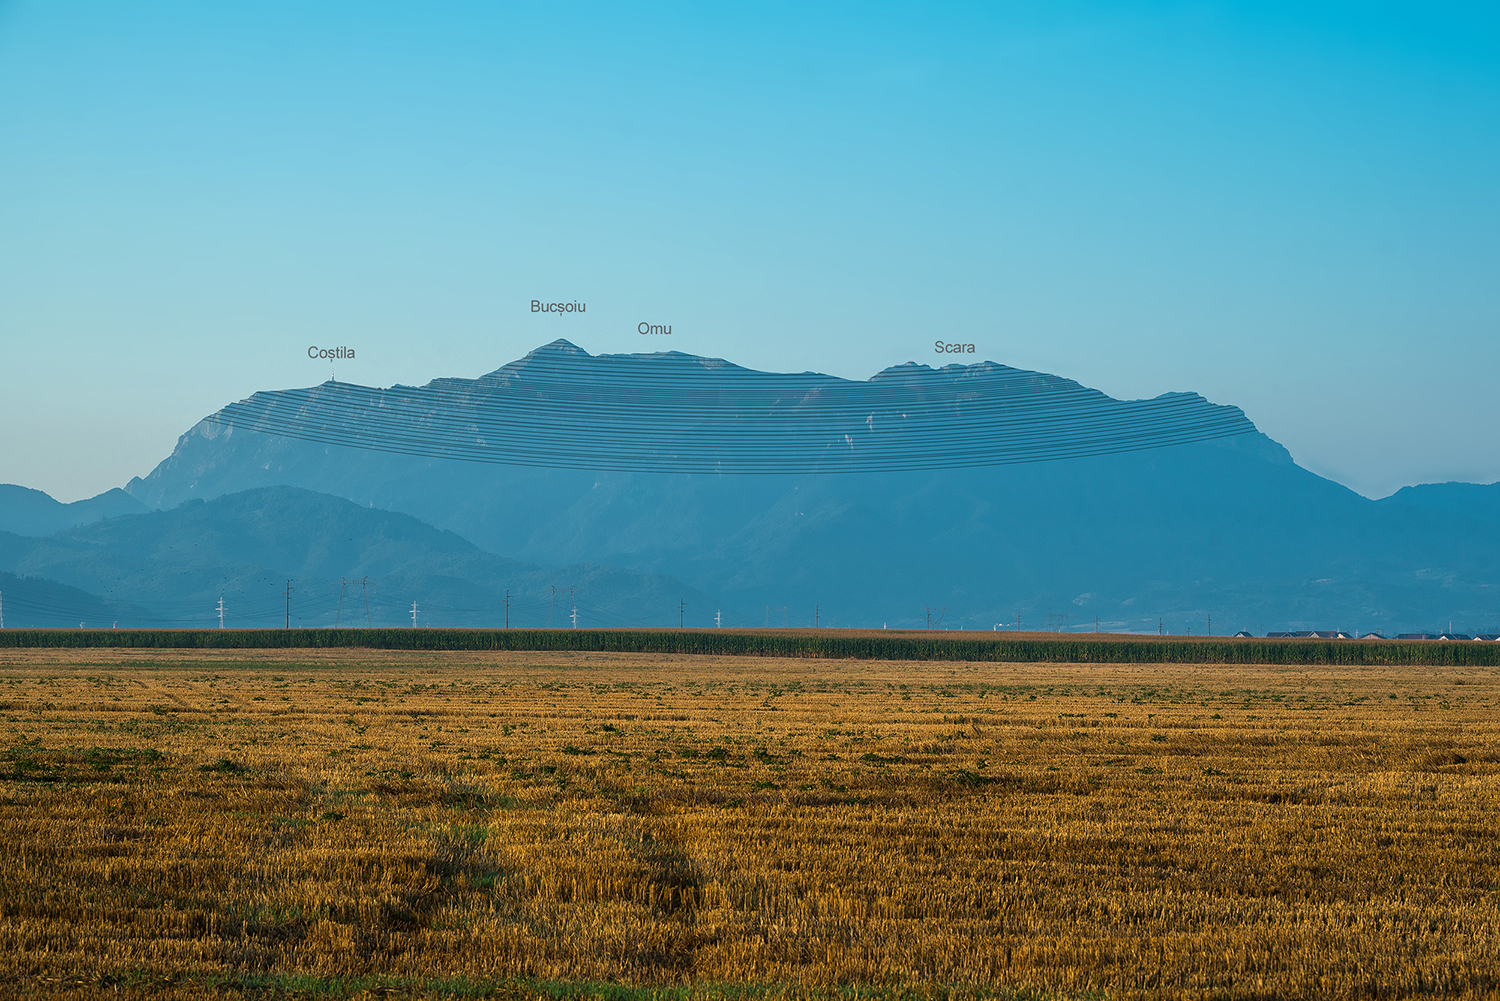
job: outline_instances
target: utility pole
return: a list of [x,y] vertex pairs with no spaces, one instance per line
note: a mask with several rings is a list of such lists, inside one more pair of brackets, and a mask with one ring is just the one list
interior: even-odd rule
[[815,628],[819,628],[820,618],[820,606],[815,605]]
[[339,628],[341,624],[341,618],[342,606],[348,588],[349,582],[341,576],[339,584],[339,599],[337,608],[335,629]]
[[222,631],[224,627],[224,606],[223,595],[219,600],[217,609],[219,620],[219,627]]
[[1211,613],[1208,613],[1207,618],[1207,635],[1210,636],[1212,635],[1211,624]]
[[1163,626],[1163,621],[1159,616],[1159,627],[1158,631],[1159,635],[1164,635]]
[[[721,619],[722,614],[721,610],[716,612],[715,623],[716,628],[721,628]],[[0,626],[3,626],[3,619],[0,619]]]
[[765,609],[765,628],[769,628],[769,616],[770,606],[766,604]]
[[560,589],[553,585],[550,589],[549,611],[546,626],[549,629],[551,617],[555,603],[556,592]]
[[681,600],[679,604],[679,614],[680,618],[679,625],[680,629],[684,627],[685,615],[685,600]]
[[289,630],[289,622],[290,616],[289,612],[290,606],[290,595],[294,590],[289,580],[286,583],[285,595],[286,597],[286,617],[285,628]]
[[415,628],[418,614],[418,606],[416,601],[413,601],[411,609],[412,624],[412,628]]
[[4,629],[3,612],[3,592],[0,592],[0,629]]
[[509,589],[507,590],[505,596],[504,603],[505,601],[505,628],[509,630],[509,619],[510,597]]
[[572,604],[571,618],[573,630],[577,628],[577,613],[576,602]]
[[1100,633],[1100,625],[1098,616],[1096,616],[1096,634]]
[[372,627],[372,620],[369,603],[369,591],[374,589],[374,585],[368,583],[368,578],[366,577],[361,579],[362,594],[367,612],[367,626]]

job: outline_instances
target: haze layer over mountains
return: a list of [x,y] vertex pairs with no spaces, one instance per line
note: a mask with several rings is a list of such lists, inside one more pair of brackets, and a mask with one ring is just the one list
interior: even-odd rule
[[[179,624],[210,625],[219,592],[231,589],[241,625],[281,624],[285,579],[304,596],[334,592],[338,579],[373,579],[380,596],[369,621],[409,624],[409,603],[419,604],[419,625],[501,625],[504,589],[513,590],[512,625],[566,625],[573,605],[550,589],[572,587],[586,625],[726,625],[922,626],[930,620],[948,628],[1056,628],[1186,632],[1282,629],[1327,628],[1366,631],[1498,631],[1495,545],[1500,531],[1500,485],[1428,484],[1374,502],[1296,466],[1284,448],[1258,432],[1152,448],[1020,464],[892,471],[731,474],[544,468],[378,451],[251,430],[242,404],[192,428],[153,472],[77,511],[78,522],[114,515],[42,538],[69,518],[26,495],[0,493],[0,571],[48,579]],[[482,397],[539,362],[604,391],[623,391],[619,364],[559,341],[478,380],[438,380],[443,393]],[[727,407],[735,401],[736,379],[721,361],[672,355],[673,365],[697,364]],[[310,408],[336,405],[351,387],[329,383],[300,393]],[[343,608],[307,606],[304,626],[352,619],[347,588]],[[1037,384],[1081,391],[1107,410],[1114,402],[1054,376],[1023,372]],[[923,377],[959,383],[972,368],[952,366]],[[538,427],[534,440],[567,439],[568,426]],[[654,356],[636,356],[627,371],[649,371]],[[424,390],[394,386],[408,407]],[[1239,422],[1238,410],[1210,407]],[[438,425],[443,413],[416,417]]]

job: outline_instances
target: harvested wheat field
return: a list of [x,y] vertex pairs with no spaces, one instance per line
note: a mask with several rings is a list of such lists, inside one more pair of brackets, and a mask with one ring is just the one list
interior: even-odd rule
[[718,997],[1500,997],[1500,689],[1495,668],[1298,668],[922,663],[547,653],[0,650],[0,995],[52,997],[639,996]]

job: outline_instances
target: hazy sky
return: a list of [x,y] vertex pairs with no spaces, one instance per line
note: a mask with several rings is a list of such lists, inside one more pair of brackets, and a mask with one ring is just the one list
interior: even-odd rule
[[[317,384],[331,368],[306,356],[309,345],[354,347],[337,378],[376,386],[482,374],[560,335],[595,353],[673,348],[775,371],[817,370],[860,379],[908,359],[938,365],[934,339],[975,342],[979,358],[1062,374],[1125,399],[1187,389],[1241,408],[1306,467],[1376,497],[1413,481],[1500,479],[1500,16],[1494,4],[1390,3],[558,4],[0,2],[0,478],[76,500],[148,472],[196,420],[259,389]],[[582,315],[532,315],[530,300],[586,302]],[[641,337],[640,322],[671,324],[671,337]]]

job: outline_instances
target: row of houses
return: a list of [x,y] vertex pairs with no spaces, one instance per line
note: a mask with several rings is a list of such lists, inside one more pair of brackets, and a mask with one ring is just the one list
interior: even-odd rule
[[[1479,634],[1471,636],[1466,634],[1450,633],[1439,634],[1421,633],[1404,633],[1389,638],[1378,632],[1372,632],[1357,636],[1341,631],[1312,630],[1308,631],[1272,632],[1265,633],[1267,638],[1317,638],[1321,639],[1402,640],[1463,641],[1495,642],[1500,640],[1500,634]],[[1238,637],[1252,637],[1252,633],[1242,631],[1234,635]]]

